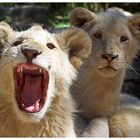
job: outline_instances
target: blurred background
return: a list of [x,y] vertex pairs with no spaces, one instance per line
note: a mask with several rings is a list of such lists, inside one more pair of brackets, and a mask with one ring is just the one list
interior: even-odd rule
[[[140,3],[0,3],[0,21],[4,21],[8,23],[15,29],[20,30],[24,30],[35,24],[40,24],[45,28],[52,31],[52,29],[58,29],[58,30],[62,28],[69,27],[69,17],[72,10],[76,7],[83,7],[88,9],[94,12],[98,12],[103,11],[109,8],[114,7],[122,8],[123,10],[128,11],[134,14],[135,13],[139,13],[140,11]],[[139,53],[137,58],[133,62],[132,66],[134,70],[130,69],[128,69],[126,74],[125,79],[123,86],[122,91],[123,92],[130,94],[132,94],[140,98],[140,53]]]
[[38,23],[46,27],[47,28],[59,28],[68,27],[69,25],[69,17],[70,13],[74,8],[79,6],[82,7],[86,8],[94,12],[98,12],[103,11],[111,7],[118,7],[123,9],[132,13],[136,13],[140,11],[139,10],[140,4],[138,3],[0,3],[0,20],[3,20],[15,26],[22,25],[22,27],[27,27],[25,26],[31,25],[35,23]]

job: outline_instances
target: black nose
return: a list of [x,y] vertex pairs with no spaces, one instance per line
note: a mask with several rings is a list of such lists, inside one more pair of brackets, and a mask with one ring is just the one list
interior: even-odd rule
[[117,56],[119,55],[107,54],[102,54],[102,57],[106,59],[110,62],[119,57]]
[[34,58],[37,58],[35,57],[43,52],[38,52],[37,50],[30,48],[29,48],[26,46],[27,47],[23,46],[22,45],[21,50],[22,52],[27,59],[28,60],[26,61],[31,63]]

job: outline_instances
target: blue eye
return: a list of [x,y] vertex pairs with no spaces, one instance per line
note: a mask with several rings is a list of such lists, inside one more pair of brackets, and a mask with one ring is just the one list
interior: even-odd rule
[[51,43],[47,43],[46,46],[50,49],[52,49],[57,48]]

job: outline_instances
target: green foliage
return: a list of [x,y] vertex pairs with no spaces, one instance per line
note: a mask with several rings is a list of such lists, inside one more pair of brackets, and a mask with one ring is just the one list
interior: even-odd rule
[[[70,12],[76,7],[83,7],[88,9],[94,12],[97,12],[102,11],[110,7],[116,7],[123,8],[123,9],[133,13],[135,13],[139,12],[139,3],[17,3],[11,2],[13,3],[0,3],[0,7],[14,7],[31,6],[37,6],[48,9],[49,13],[47,16],[48,16],[48,26],[51,28],[59,28],[68,27],[69,25],[69,20]],[[1,20],[3,20],[9,23],[11,23],[16,19],[12,19],[10,16],[2,17],[0,15]],[[19,20],[18,22],[20,22]]]

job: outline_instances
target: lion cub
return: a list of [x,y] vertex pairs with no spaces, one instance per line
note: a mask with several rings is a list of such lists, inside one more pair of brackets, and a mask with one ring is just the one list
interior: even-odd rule
[[[83,66],[81,67],[77,82],[73,87],[72,91],[75,99],[78,104],[78,109],[80,110],[79,115],[89,120],[95,119],[90,123],[93,123],[93,132],[91,132],[91,136],[109,136],[108,123],[108,117],[112,115],[119,107],[119,103],[120,93],[123,81],[126,68],[131,64],[132,60],[136,55],[138,51],[139,47],[139,42],[136,35],[139,30],[139,24],[136,22],[140,20],[140,17],[134,18],[136,17],[129,18],[127,19],[123,14],[116,12],[109,11],[100,13],[101,14],[96,14],[86,9],[82,8],[77,8],[72,11],[70,20],[72,25],[79,27],[85,30],[89,35],[92,41],[92,52],[91,54]],[[99,134],[103,132],[105,134]]]
[[[74,137],[75,133],[73,127],[73,118],[74,104],[69,93],[69,88],[73,81],[76,77],[77,70],[80,66],[85,58],[87,58],[90,53],[91,47],[91,42],[88,36],[85,32],[80,29],[75,28],[71,28],[58,34],[50,34],[47,30],[43,30],[41,26],[35,26],[25,31],[15,33],[9,43],[5,45],[5,49],[2,54],[0,62],[1,65],[0,70],[1,79],[0,77],[0,127],[0,136],[9,137],[9,136],[18,137],[22,136],[33,137]],[[7,37],[10,34],[6,34]]]

